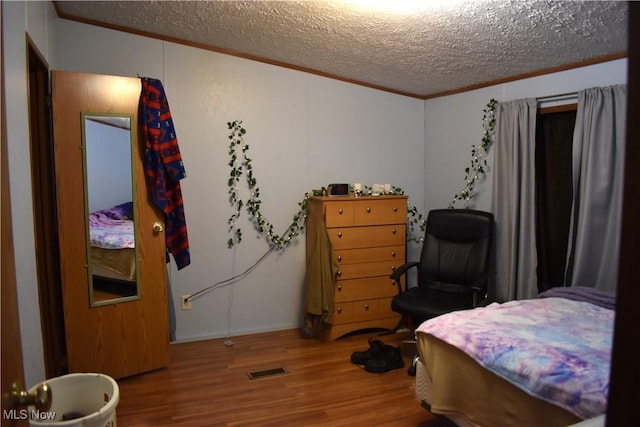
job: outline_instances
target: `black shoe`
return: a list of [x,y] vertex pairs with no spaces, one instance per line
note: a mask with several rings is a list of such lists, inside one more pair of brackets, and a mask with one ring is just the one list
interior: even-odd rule
[[389,345],[385,345],[381,356],[373,359],[367,360],[364,365],[367,372],[378,373],[384,373],[396,369],[400,369],[404,367],[404,362],[400,350]]
[[365,351],[357,351],[352,353],[351,358],[351,363],[356,364],[365,364],[366,361],[378,357],[383,353],[384,343],[378,340],[368,339],[370,348]]

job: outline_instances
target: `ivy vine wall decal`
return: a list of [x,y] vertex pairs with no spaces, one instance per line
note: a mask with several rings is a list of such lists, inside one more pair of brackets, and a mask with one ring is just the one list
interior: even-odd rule
[[475,186],[481,178],[486,175],[487,167],[487,163],[486,156],[492,144],[495,130],[495,108],[497,101],[492,98],[483,110],[483,135],[480,146],[472,145],[471,150],[471,159],[470,166],[465,169],[465,185],[462,191],[454,195],[454,196],[448,207],[454,209],[456,202],[461,201],[465,202],[465,207],[467,207],[469,202],[475,195]]
[[[246,131],[242,125],[242,121],[237,120],[226,124],[231,132],[229,136],[230,141],[228,153],[230,157],[229,165],[231,169],[228,184],[228,191],[230,203],[234,208],[234,212],[228,220],[229,232],[232,236],[227,242],[229,249],[242,241],[242,232],[236,223],[244,206],[255,228],[267,241],[271,247],[280,250],[285,249],[295,237],[299,235],[304,228],[307,214],[307,208],[308,192],[299,204],[299,211],[294,215],[292,223],[282,235],[275,234],[273,225],[264,217],[261,209],[260,190],[253,172],[252,159],[248,157],[249,145],[244,142]],[[238,187],[240,179],[244,174],[246,178],[246,183],[250,193],[249,199],[245,202],[239,198]]]
[[[248,155],[249,145],[243,140],[247,132],[243,126],[241,119],[226,123],[230,131],[229,140],[230,172],[228,182],[228,188],[229,200],[234,210],[228,220],[230,237],[227,242],[229,249],[242,241],[243,234],[238,225],[238,220],[244,207],[256,230],[262,237],[266,239],[272,249],[283,250],[304,230],[308,209],[307,202],[311,194],[305,193],[304,198],[298,204],[299,209],[293,216],[290,226],[280,235],[275,232],[273,226],[265,217],[261,209],[260,189],[253,171],[252,160]],[[474,197],[475,185],[486,173],[487,169],[486,155],[492,144],[495,125],[495,111],[496,99],[491,99],[484,110],[483,121],[484,132],[480,146],[472,145],[470,166],[465,169],[465,188],[455,195],[448,207],[452,209],[458,200],[467,203]],[[407,234],[408,241],[419,243],[423,241],[423,237],[426,226],[426,220],[416,207],[408,205]],[[245,201],[239,197],[239,184],[244,175],[249,192],[249,198]],[[365,186],[357,195],[371,195],[371,188]],[[389,194],[405,194],[401,188],[393,186]],[[418,228],[420,232],[416,235]]]

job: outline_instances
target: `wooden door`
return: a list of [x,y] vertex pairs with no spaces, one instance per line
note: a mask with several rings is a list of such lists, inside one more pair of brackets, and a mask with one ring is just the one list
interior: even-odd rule
[[[138,109],[141,86],[141,79],[58,71],[52,71],[52,101],[53,131],[61,272],[65,327],[69,372],[98,372],[119,378],[168,366],[169,358],[169,344],[164,232],[152,229],[155,222],[163,222],[162,212],[152,206],[144,178],[143,162],[144,144],[138,130]],[[139,299],[92,307],[89,285],[84,185],[81,112],[132,115],[133,151],[134,202],[137,210],[136,225],[137,266],[139,274]]]

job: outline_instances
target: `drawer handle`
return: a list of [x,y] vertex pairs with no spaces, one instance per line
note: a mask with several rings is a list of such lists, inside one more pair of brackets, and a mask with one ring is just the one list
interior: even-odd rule
[[342,232],[338,232],[338,234],[337,234],[339,238],[341,238],[343,234]]
[[338,212],[341,216],[343,214],[343,210],[341,207],[338,211]]
[[396,228],[395,230],[394,228],[392,231],[392,235],[393,233],[395,235],[397,232]]
[[338,286],[337,288],[340,293],[342,290],[342,285],[338,285]]
[[338,261],[342,261],[342,256],[339,256],[337,257]]
[[391,252],[391,256],[395,258],[396,257],[396,253],[397,252],[393,251]]
[[391,267],[391,270],[394,271],[396,270],[396,266],[395,265]]
[[337,308],[337,313],[340,314],[341,314],[342,310],[342,308],[340,307]]
[[369,310],[369,306],[370,305],[366,304],[364,306],[365,311],[368,311]]
[[337,275],[339,277],[341,277],[342,272],[340,271],[342,270],[338,270]]
[[369,213],[371,213],[371,208],[367,207],[369,208],[366,208],[366,212]]
[[396,286],[396,282],[397,284],[396,280],[391,280],[391,284],[392,286]]
[[396,208],[395,206],[393,209],[394,212],[397,212],[398,210],[397,206]]

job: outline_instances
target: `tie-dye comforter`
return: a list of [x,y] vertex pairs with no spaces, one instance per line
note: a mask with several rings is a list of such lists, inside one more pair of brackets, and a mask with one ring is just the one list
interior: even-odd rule
[[482,366],[536,397],[564,408],[582,418],[591,418],[605,412],[609,385],[610,356],[615,312],[589,303],[560,298],[548,298],[515,301],[446,314],[425,322],[416,330],[416,334],[428,333],[460,349],[472,357]]
[[135,248],[135,243],[134,232],[133,211],[132,202],[122,204],[112,208],[93,212],[89,215],[90,245],[96,247],[110,249]]

